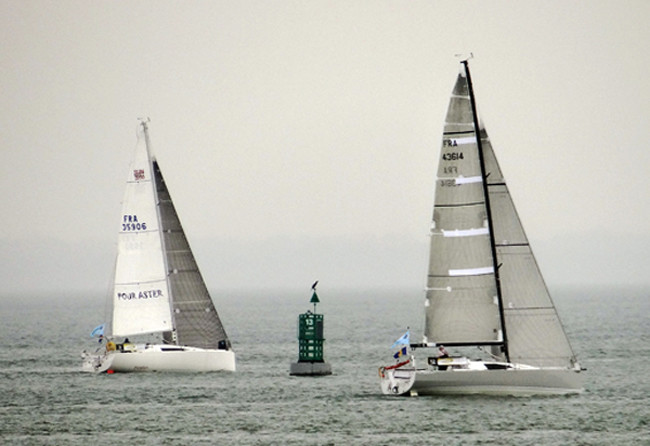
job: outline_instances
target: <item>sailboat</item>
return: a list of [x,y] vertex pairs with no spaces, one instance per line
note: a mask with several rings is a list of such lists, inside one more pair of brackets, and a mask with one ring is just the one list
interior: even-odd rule
[[[101,372],[174,371],[178,372],[231,371],[235,371],[235,354],[197,265],[173,203],[159,165],[150,152],[148,120],[140,120],[138,127],[138,140],[132,163],[129,169],[118,232],[118,247],[112,295],[109,299],[112,309],[112,322],[107,324],[106,337],[103,328],[94,330],[95,335],[99,334],[102,345],[96,352],[83,352],[83,370]],[[131,342],[134,337],[146,338],[147,342]]]
[[582,370],[570,345],[523,229],[485,128],[479,120],[468,63],[463,60],[448,106],[439,162],[431,231],[430,252],[425,305],[425,327],[422,343],[399,340],[393,345],[399,347],[395,363],[379,369],[382,393],[392,395],[478,394],[515,395],[571,394],[582,392]]

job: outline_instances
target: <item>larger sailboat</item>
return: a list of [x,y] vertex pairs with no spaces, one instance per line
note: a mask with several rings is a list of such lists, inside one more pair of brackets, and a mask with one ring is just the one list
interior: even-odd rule
[[[141,120],[138,127],[138,140],[133,160],[129,170],[118,231],[118,250],[115,268],[115,279],[111,298],[112,320],[108,327],[95,330],[104,346],[94,353],[83,353],[83,370],[90,371],[125,372],[144,371],[235,371],[235,354],[199,270],[173,204],[158,163],[151,155],[147,120]],[[128,342],[128,338],[140,337],[149,341],[152,335],[154,342]]]
[[479,120],[467,59],[461,65],[448,108],[439,163],[431,231],[430,254],[425,304],[425,329],[423,342],[410,344],[408,334],[395,344],[401,349],[396,353],[397,363],[379,368],[382,393],[394,395],[463,394],[469,393],[522,395],[579,393],[582,389],[582,374],[534,257],[486,132]]

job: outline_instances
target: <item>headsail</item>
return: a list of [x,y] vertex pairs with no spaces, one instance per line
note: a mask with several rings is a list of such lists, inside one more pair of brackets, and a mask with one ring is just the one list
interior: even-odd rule
[[492,211],[493,224],[504,310],[504,317],[508,335],[508,348],[511,361],[542,367],[546,366],[571,367],[575,358],[531,248],[486,133],[483,129],[482,134],[483,148],[486,158],[487,177]]

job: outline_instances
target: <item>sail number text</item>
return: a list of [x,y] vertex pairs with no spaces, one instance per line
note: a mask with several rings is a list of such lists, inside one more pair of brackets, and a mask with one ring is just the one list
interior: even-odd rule
[[123,215],[122,231],[137,231],[146,230],[147,228],[146,222],[139,222],[137,215]]
[[[443,170],[445,175],[452,175],[457,176],[458,172],[458,167],[454,165],[446,165]],[[450,178],[452,179],[441,179],[440,182],[441,187],[453,187],[457,186],[455,178]]]
[[442,159],[446,161],[453,161],[465,159],[464,158],[463,152],[448,152],[450,153],[445,153],[442,155]]

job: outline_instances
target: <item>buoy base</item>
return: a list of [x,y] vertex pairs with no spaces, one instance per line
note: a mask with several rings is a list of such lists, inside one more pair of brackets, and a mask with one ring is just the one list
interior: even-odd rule
[[290,375],[295,376],[318,376],[331,375],[332,373],[331,367],[329,363],[323,362],[297,362],[290,364]]

